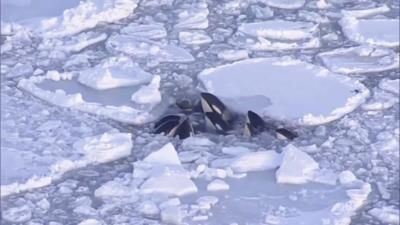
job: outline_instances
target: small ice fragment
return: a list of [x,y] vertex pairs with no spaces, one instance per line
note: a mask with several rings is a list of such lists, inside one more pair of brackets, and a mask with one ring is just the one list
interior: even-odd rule
[[172,143],[168,143],[163,146],[163,147],[156,151],[151,153],[147,157],[143,159],[143,162],[160,164],[167,165],[181,165],[179,158],[174,146],[173,147]]
[[358,179],[356,177],[351,171],[347,170],[345,170],[340,173],[338,179],[339,177],[339,182],[343,185],[350,184]]
[[157,217],[160,212],[159,208],[157,206],[154,202],[147,200],[143,202],[139,205],[138,211],[145,217],[149,218],[153,218]]
[[207,190],[210,191],[218,191],[229,190],[230,186],[224,181],[220,179],[216,179],[214,180],[207,185]]

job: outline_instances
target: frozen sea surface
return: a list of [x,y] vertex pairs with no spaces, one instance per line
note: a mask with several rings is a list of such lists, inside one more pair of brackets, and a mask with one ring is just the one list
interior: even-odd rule
[[[399,224],[399,79],[398,2],[332,0],[328,1],[276,0],[233,1],[183,0],[110,0],[60,1],[6,0],[1,2],[1,205],[1,224],[53,225],[142,224],[258,224],[262,225],[321,224],[382,225]],[[266,133],[252,138],[243,137],[241,127],[226,136],[201,132],[183,141],[151,133],[152,122],[165,112],[173,113],[178,111],[174,101],[186,98],[194,102],[204,88],[214,93],[226,102],[229,108],[237,112],[240,120],[247,109],[258,110],[266,119],[280,125],[288,125],[300,135],[292,142],[278,140]],[[196,115],[192,115],[193,122],[198,123]]]

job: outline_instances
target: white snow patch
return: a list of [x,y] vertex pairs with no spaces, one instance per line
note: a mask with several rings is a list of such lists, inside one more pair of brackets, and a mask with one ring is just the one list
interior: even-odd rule
[[399,68],[399,54],[394,51],[390,49],[380,48],[369,46],[357,46],[359,47],[343,48],[334,50],[329,52],[325,52],[318,55],[322,60],[324,64],[327,68],[333,72],[337,73],[350,74],[348,75],[355,74],[376,72],[380,72],[397,68]]
[[315,172],[319,167],[318,163],[306,153],[300,150],[294,146],[290,144],[283,149],[283,155],[282,162],[279,168],[276,172],[276,178],[278,183],[301,184],[307,183],[309,181],[313,178]]
[[220,191],[229,190],[229,184],[227,184],[224,180],[218,179],[216,179],[212,181],[207,185],[207,191]]
[[400,224],[400,216],[399,209],[397,209],[393,206],[385,206],[381,208],[374,208],[370,210],[369,211],[368,213],[376,218],[382,222],[382,223],[396,225]]
[[399,34],[400,24],[398,19],[386,19],[382,18],[376,19],[358,19],[354,17],[348,16],[344,16],[339,22],[345,35],[351,40],[357,42],[361,44],[367,44],[388,47],[399,47],[399,42],[400,38]]
[[[206,90],[222,99],[231,108],[236,111],[244,113],[248,110],[252,110],[261,115],[270,116],[281,119],[289,119],[305,125],[316,125],[330,122],[339,118],[357,108],[369,95],[369,90],[357,80],[331,73],[325,69],[301,61],[284,58],[254,58],[204,70],[197,76]],[[353,92],[357,89],[358,93]],[[333,96],[332,93],[338,93]]]
[[123,56],[119,57],[112,57],[108,58],[93,68],[88,69],[81,72],[78,79],[79,82],[87,86],[98,90],[102,90],[126,86],[132,86],[142,84],[151,81],[152,75],[146,72],[140,68],[138,64],[134,63],[130,58]]
[[149,85],[145,86],[143,86],[131,96],[131,100],[136,103],[141,104],[149,104],[156,105],[160,103],[162,99],[160,91],[159,92],[161,78],[159,75],[155,75]]

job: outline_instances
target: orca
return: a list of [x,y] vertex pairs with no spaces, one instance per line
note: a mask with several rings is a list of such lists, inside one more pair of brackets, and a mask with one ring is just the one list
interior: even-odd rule
[[276,137],[281,140],[288,140],[286,139],[292,140],[299,136],[295,133],[285,128],[279,128],[275,130],[276,134]]
[[201,92],[201,104],[203,113],[212,112],[213,112],[220,115],[221,119],[228,122],[232,120],[232,115],[227,108],[223,102],[214,95],[210,93],[203,92],[202,94]]
[[258,134],[264,131],[265,129],[265,122],[259,115],[252,111],[248,111],[247,114],[244,131],[244,135],[247,136],[253,136]]
[[162,118],[158,121],[155,124],[154,129],[154,133],[163,133],[168,136],[173,136],[171,137],[179,136],[180,139],[184,139],[194,134],[194,131],[189,119],[187,116],[177,115],[169,115]]

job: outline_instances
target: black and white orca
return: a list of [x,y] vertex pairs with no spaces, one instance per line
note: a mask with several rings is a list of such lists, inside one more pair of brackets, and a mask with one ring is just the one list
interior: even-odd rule
[[248,111],[247,113],[245,125],[244,130],[244,135],[247,136],[254,136],[264,131],[265,129],[265,122],[259,115],[252,111]]
[[206,122],[206,126],[208,130],[214,130],[218,132],[226,133],[228,131],[232,129],[230,124],[232,120],[232,115],[223,102],[214,95],[212,94],[203,92],[201,95],[201,104],[202,110],[204,114]]
[[177,115],[169,115],[162,118],[154,124],[154,133],[163,133],[168,136],[173,136],[171,137],[179,136],[180,139],[184,139],[193,135],[194,131],[189,119],[187,116]]
[[[201,98],[198,104],[194,104],[193,106],[191,100],[183,100],[175,104],[186,114],[169,115],[165,116],[155,123],[154,128],[154,133],[163,133],[168,136],[176,137],[177,135],[180,139],[184,139],[193,135],[194,135],[194,130],[190,120],[187,114],[190,113],[192,117],[200,112],[200,113],[204,114],[199,117],[204,116],[205,126],[208,131],[216,132],[222,134],[227,134],[234,128],[234,114],[230,112],[223,102],[214,95],[209,93],[201,93]],[[263,118],[253,111],[247,111],[246,120],[244,128],[244,135],[249,136],[254,136],[266,131],[281,140],[292,140],[298,136],[297,134],[285,128],[279,128],[272,123],[266,122]]]

